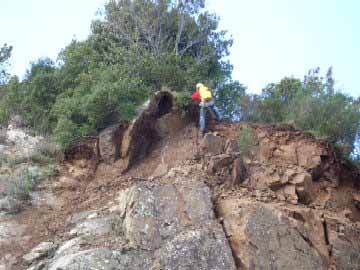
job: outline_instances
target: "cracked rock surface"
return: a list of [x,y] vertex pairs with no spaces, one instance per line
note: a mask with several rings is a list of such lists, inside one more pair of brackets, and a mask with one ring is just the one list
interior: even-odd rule
[[[113,229],[110,233],[112,238],[120,238],[122,244],[108,248],[93,248],[82,250],[78,250],[79,241],[74,239],[63,244],[55,254],[42,269],[56,270],[119,269],[148,269],[189,270],[193,269],[208,270],[236,269],[229,244],[221,226],[215,219],[210,189],[202,182],[190,182],[181,184],[163,184],[141,183],[119,193],[116,207],[112,208],[111,218],[118,215],[118,219],[113,219]],[[88,219],[85,224],[110,224],[108,215],[103,217],[96,217],[91,223]],[[77,230],[77,236],[84,236],[87,241],[90,234],[99,238],[99,234],[96,230],[91,234],[91,230]],[[71,249],[75,251],[70,253],[66,251]],[[215,250],[220,252],[214,256]]]

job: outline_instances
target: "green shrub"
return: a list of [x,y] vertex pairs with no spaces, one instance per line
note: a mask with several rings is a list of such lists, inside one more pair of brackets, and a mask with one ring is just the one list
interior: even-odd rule
[[0,185],[3,191],[1,196],[9,196],[13,198],[21,200],[25,200],[29,199],[30,193],[35,190],[36,186],[43,181],[55,175],[57,171],[57,165],[48,165],[47,167],[41,168],[34,166],[29,166],[25,167],[19,172],[13,175],[0,175]]
[[20,164],[24,164],[28,163],[36,165],[48,165],[53,163],[55,158],[60,154],[60,152],[57,146],[48,140],[45,140],[40,143],[36,145],[35,149],[34,149],[27,155],[23,154],[19,155],[10,155],[2,154],[0,157],[0,165],[5,165],[11,168],[13,168]]
[[264,88],[261,95],[252,100],[257,105],[253,106],[254,110],[250,115],[249,119],[270,123],[282,122],[286,123],[290,123],[300,129],[310,132],[316,136],[327,138],[329,142],[338,147],[345,156],[350,158],[356,145],[356,137],[360,128],[360,100],[345,94],[340,91],[334,91],[334,81],[331,68],[327,71],[326,78],[321,77],[318,69],[311,70],[303,81],[295,78],[284,78],[279,83],[271,84]]
[[27,157],[23,155],[15,155],[13,156],[7,156],[5,160],[6,160],[7,165],[10,167],[14,167],[20,164],[27,163],[28,161],[28,157]]
[[182,117],[185,118],[187,115],[188,110],[189,106],[191,103],[191,96],[189,92],[186,92],[182,91],[180,92],[176,92],[176,103],[180,112]]
[[52,162],[52,158],[48,157],[41,153],[36,151],[34,151],[27,159],[28,162],[32,164],[42,165],[46,165]]
[[4,193],[5,196],[10,196],[16,199],[25,200],[29,198],[30,192],[34,190],[35,186],[40,182],[41,178],[38,170],[34,167],[30,168],[30,167],[22,170],[20,174],[11,176],[9,175],[2,175],[0,178],[0,185],[4,187],[5,192]]
[[[27,124],[43,133],[54,135],[62,150],[78,137],[92,134],[120,120],[129,120],[135,115],[137,107],[143,103],[149,95],[165,86],[178,91],[188,91],[194,88],[197,82],[211,83],[211,87],[220,89],[232,82],[231,77],[232,67],[225,57],[229,54],[229,49],[232,45],[232,39],[227,36],[225,31],[218,30],[218,17],[206,11],[203,1],[139,1],[109,1],[104,8],[104,19],[94,21],[91,26],[91,33],[85,41],[73,41],[58,54],[58,63],[45,58],[32,63],[24,79],[20,81],[15,77],[6,83],[4,92],[0,90],[0,121],[6,122],[12,114],[19,114],[26,120]],[[225,100],[224,96],[230,95],[236,85],[232,84],[219,92],[219,103],[228,105],[226,112],[230,115],[232,110],[238,109],[236,98],[240,92]],[[180,108],[184,114],[187,105],[190,100],[190,95],[184,93],[180,98]],[[184,25],[183,29],[179,33],[179,25]]]

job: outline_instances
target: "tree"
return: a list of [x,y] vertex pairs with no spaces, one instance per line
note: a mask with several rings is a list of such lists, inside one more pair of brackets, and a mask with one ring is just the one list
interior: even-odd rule
[[27,71],[25,78],[21,86],[22,92],[22,100],[21,107],[23,110],[23,115],[27,123],[33,127],[44,132],[49,133],[51,129],[50,111],[58,95],[61,91],[58,85],[58,81],[55,64],[50,58],[43,58],[31,64],[30,70]]
[[8,66],[8,61],[11,55],[12,50],[12,46],[8,46],[7,44],[4,44],[2,48],[0,48],[0,84],[4,84],[7,80],[9,75],[7,74],[6,70],[7,64]]
[[333,76],[332,67],[329,67],[329,68],[326,74],[326,82],[325,86],[327,93],[327,95],[331,96],[334,95],[335,89],[334,91],[335,80],[334,82]]
[[301,82],[299,79],[286,77],[276,84],[270,84],[265,87],[262,91],[262,101],[259,105],[258,108],[260,111],[259,115],[260,119],[266,122],[280,122],[285,121],[290,104],[299,92],[303,91]]
[[359,135],[360,125],[360,103],[354,98],[346,95],[339,91],[335,91],[334,80],[331,67],[327,70],[326,78],[321,77],[319,68],[309,70],[303,81],[295,78],[285,78],[278,83],[268,85],[262,92],[261,97],[254,102],[255,113],[251,114],[250,118],[266,122],[285,122],[294,124],[295,126],[304,130],[310,131],[316,135],[326,137],[328,141],[339,147],[345,156],[351,157],[355,147],[357,146],[356,141]]
[[244,87],[239,83],[231,80],[232,65],[223,57],[228,55],[233,41],[225,32],[218,29],[219,18],[205,10],[205,0],[110,0],[105,6],[105,14],[104,19],[92,22],[90,35],[85,41],[73,41],[60,52],[56,64],[48,59],[40,59],[32,64],[23,81],[8,83],[7,102],[0,102],[0,112],[4,112],[2,119],[6,119],[13,110],[10,104],[15,108],[21,108],[21,112],[28,124],[42,132],[53,133],[64,148],[75,138],[97,132],[109,125],[122,119],[130,119],[135,115],[137,107],[144,102],[149,95],[165,86],[175,91],[190,94],[197,82],[208,84],[216,94],[224,115],[232,119],[240,115],[238,102],[245,93]]
[[243,117],[245,117],[246,111],[244,110],[246,101],[246,95],[245,91],[246,89],[243,85],[238,82],[231,82],[223,84],[223,86],[218,88],[215,92],[215,94],[218,105],[219,110],[221,114],[225,119],[234,120],[239,120]]
[[[196,81],[213,81],[217,78],[229,77],[232,67],[221,59],[229,54],[229,49],[233,41],[226,38],[226,32],[218,30],[218,18],[214,15],[204,11],[204,0],[182,1],[158,0],[121,0],[119,1],[110,1],[105,7],[105,21],[95,21],[92,26],[94,39],[110,44],[111,50],[107,50],[105,54],[113,55],[114,49],[125,48],[130,55],[127,61],[131,62],[135,72],[151,83],[158,89],[165,85],[175,87],[175,90],[184,90],[194,85]],[[181,82],[177,73],[181,74]]]

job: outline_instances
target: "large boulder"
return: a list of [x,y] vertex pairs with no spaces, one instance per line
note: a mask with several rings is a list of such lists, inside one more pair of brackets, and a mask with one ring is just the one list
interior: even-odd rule
[[31,263],[34,261],[41,259],[42,257],[46,257],[50,255],[55,249],[56,251],[57,245],[53,242],[42,242],[31,250],[28,254],[24,255],[23,258],[26,262]]
[[[163,269],[172,270],[232,270],[236,269],[229,245],[222,228],[215,218],[210,190],[203,182],[190,182],[178,184],[166,184],[140,183],[120,193],[115,206],[111,208],[111,217],[117,217],[116,219],[96,218],[87,218],[74,227],[78,237],[63,244],[54,254],[54,258],[46,264],[44,269],[54,270],[121,269],[133,270],[146,269],[159,270]],[[94,243],[89,242],[89,237],[96,237],[96,243],[106,235],[112,236],[105,239],[118,243],[109,248],[93,248],[81,251],[81,245],[86,244],[90,246]],[[106,227],[104,232],[97,225]],[[215,257],[213,251],[219,251]]]
[[348,220],[340,219],[335,217],[329,216],[325,216],[325,223],[327,235],[327,240],[331,248],[331,260],[332,266],[336,269],[349,270],[353,270],[360,269],[360,228],[351,224]]
[[279,203],[267,203],[255,202],[249,198],[227,199],[217,201],[217,210],[219,215],[223,220],[225,230],[230,242],[237,265],[246,269],[339,269],[351,270],[360,269],[360,260],[358,255],[360,251],[360,229],[358,225],[343,217],[334,213],[321,211],[303,207],[286,205]]
[[112,216],[106,216],[104,217],[100,217],[87,219],[78,223],[70,232],[70,235],[75,236],[80,235],[85,236],[83,235],[95,236],[97,237],[105,235],[114,231],[113,225],[116,221],[116,218]]
[[146,183],[142,183],[133,187],[121,194],[119,199],[120,205],[120,215],[124,218],[123,227],[124,232],[129,241],[132,245],[141,247],[143,249],[153,250],[159,248],[163,243],[163,241],[192,226],[200,224],[204,225],[214,221],[214,214],[212,208],[211,196],[209,188],[201,183],[194,183],[190,185],[154,185]]
[[102,248],[98,249],[87,250],[61,257],[56,260],[49,266],[48,270],[60,270],[58,269],[67,270],[80,270],[99,269],[108,270],[119,269],[119,262],[114,258],[111,249]]
[[186,231],[179,234],[173,239],[168,242],[156,253],[156,257],[159,258],[159,265],[163,267],[157,269],[179,270],[202,269],[220,270],[227,269],[235,269],[233,258],[230,249],[226,247],[228,244],[223,232],[219,227],[214,229],[198,229]]
[[242,269],[285,269],[306,269],[310,270],[319,269],[327,269],[326,249],[326,245],[322,223],[314,218],[306,227],[302,224],[304,215],[298,213],[295,217],[300,218],[301,222],[289,217],[290,210],[282,211],[275,206],[262,203],[258,203],[243,199],[228,200],[218,201],[218,213],[223,219],[225,231],[229,237],[234,256],[238,266]]

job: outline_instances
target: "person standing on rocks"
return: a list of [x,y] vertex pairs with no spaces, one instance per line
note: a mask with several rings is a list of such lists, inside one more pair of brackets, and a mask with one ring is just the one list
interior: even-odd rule
[[199,124],[202,137],[203,136],[205,132],[206,122],[206,111],[209,110],[214,117],[215,117],[216,121],[221,121],[221,117],[216,107],[215,106],[215,101],[212,94],[211,90],[207,87],[202,84],[203,83],[199,83],[196,85],[196,89],[195,91],[192,95],[192,100],[200,100],[200,113]]

